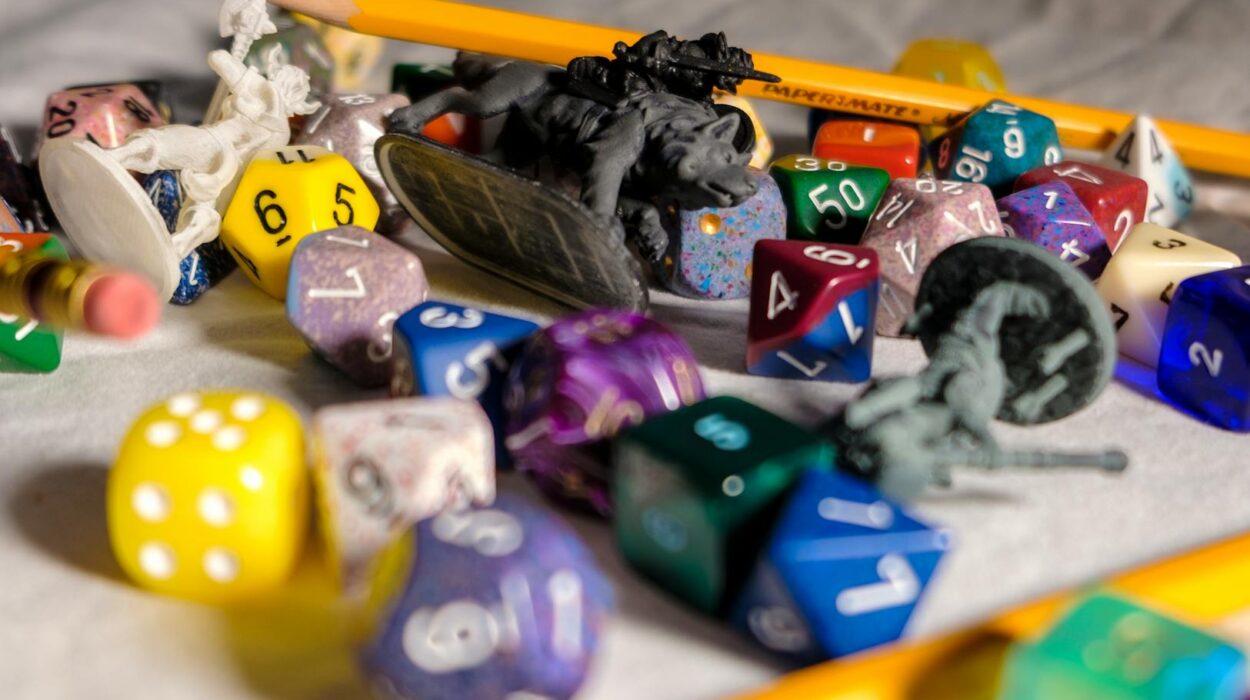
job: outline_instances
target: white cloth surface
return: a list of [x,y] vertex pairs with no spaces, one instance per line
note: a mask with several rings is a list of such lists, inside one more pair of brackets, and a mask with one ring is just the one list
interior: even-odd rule
[[[370,397],[313,357],[276,303],[236,274],[191,308],[169,307],[157,332],[131,345],[75,335],[66,339],[64,365],[52,375],[0,375],[0,694],[20,699],[111,698],[364,698],[335,618],[322,611],[303,617],[302,633],[290,633],[305,595],[278,612],[226,612],[147,595],[124,581],[107,547],[102,496],[106,472],[125,429],[145,407],[175,392],[210,387],[242,387],[271,392],[308,414],[321,405]],[[882,70],[917,36],[957,36],[981,41],[997,56],[1014,91],[1250,131],[1250,90],[1245,89],[1250,4],[1234,0],[1130,2],[938,2],[586,0],[503,2],[513,8],[641,30],[660,28],[686,35],[722,29],[740,46]],[[1025,599],[1250,528],[1247,438],[1202,425],[1158,401],[1150,371],[1123,364],[1116,381],[1093,406],[1069,419],[1037,428],[995,428],[1006,445],[1066,449],[1125,448],[1133,462],[1122,478],[1062,471],[1053,475],[956,473],[956,488],[927,497],[917,505],[926,518],[952,528],[956,542],[908,631],[921,636],[971,622]],[[0,0],[0,121],[19,132],[28,148],[47,93],[75,83],[156,77],[211,90],[204,58],[214,43],[216,2],[209,0]],[[620,606],[584,694],[589,700],[715,698],[765,682],[785,669],[735,636],[724,624],[695,615],[631,573],[616,553],[609,528],[595,521],[574,521],[617,584]],[[743,373],[746,302],[695,302],[656,292],[653,315],[681,333],[696,351],[712,393],[740,395],[802,423],[814,424],[861,390],[856,386],[769,380]],[[412,230],[436,296],[547,318],[559,308],[457,261]],[[760,105],[781,154],[802,150],[806,114],[795,106]],[[879,340],[874,369],[878,375],[916,371],[924,356],[914,341]],[[1231,218],[1206,212],[1189,230],[1247,248],[1250,230]],[[391,59],[447,55],[442,52],[396,43]],[[1224,183],[1228,200],[1248,210],[1238,185]],[[528,489],[517,477],[506,477],[506,488]]]

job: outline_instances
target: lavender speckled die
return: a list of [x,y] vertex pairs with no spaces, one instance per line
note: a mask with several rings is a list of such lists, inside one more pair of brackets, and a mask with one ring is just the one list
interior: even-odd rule
[[375,141],[385,132],[389,115],[395,110],[410,105],[409,97],[399,94],[354,94],[325,97],[320,109],[308,118],[300,132],[293,140],[293,144],[322,146],[347,158],[363,178],[382,210],[377,227],[378,232],[386,234],[398,233],[409,218],[382,179],[374,154]]
[[1104,233],[1070,186],[1064,181],[1055,181],[1020,191],[999,200],[997,204],[1009,235],[1035,243],[1077,267],[1092,279],[1098,279],[1112,256]]
[[[179,262],[181,277],[170,301],[180,305],[189,305],[237,268],[237,263],[218,238],[202,245]],[[152,173],[144,178],[142,185],[156,207],[170,233],[176,232],[182,204],[182,195],[177,172],[165,170]]]
[[370,640],[361,653],[361,662],[383,695],[413,700],[568,700],[581,688],[614,603],[612,587],[576,534],[559,518],[535,504],[510,494],[501,494],[492,508],[449,512],[416,526],[385,555],[376,582],[383,603]]
[[609,310],[591,310],[559,320],[530,339],[510,373],[504,398],[507,411],[507,446],[520,470],[529,474],[546,494],[558,500],[608,518],[612,511],[606,441],[624,428],[641,423],[645,418],[699,402],[705,395],[696,360],[685,341],[659,323],[632,312]]
[[292,258],[287,299],[287,316],[317,354],[366,388],[385,386],[389,380],[393,323],[400,315],[426,300],[428,285],[422,264],[414,254],[374,233],[355,226],[345,226],[310,235],[301,241]]
[[733,299],[749,297],[751,282],[751,264],[755,242],[762,240],[780,240],[786,237],[786,210],[780,190],[775,182],[766,172],[750,170],[759,187],[755,195],[738,207],[678,211],[674,220],[668,222],[670,241],[668,250],[656,267],[656,275],[671,291],[682,296],[710,299]]

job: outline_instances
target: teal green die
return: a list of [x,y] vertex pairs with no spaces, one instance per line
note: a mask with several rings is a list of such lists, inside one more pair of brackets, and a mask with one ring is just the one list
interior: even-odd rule
[[653,418],[621,436],[615,446],[615,525],[619,546],[630,564],[665,588],[705,612],[720,613],[744,583],[770,531],[782,497],[805,469],[830,467],[834,449],[813,434],[737,397],[718,397]]
[[[62,352],[62,333],[58,330],[30,320],[0,313],[0,372],[51,372],[60,366]],[[42,255],[68,261],[68,256],[63,246],[55,236],[50,236],[35,250],[22,252],[27,255]],[[0,252],[6,247],[0,246]]]
[[1063,160],[1063,153],[1054,122],[1050,118],[1001,100],[994,100],[967,116],[930,144],[930,155],[937,179],[979,183],[988,186],[997,199],[1010,194],[1017,178],[1033,168],[1057,163]]
[[855,245],[859,243],[871,217],[890,182],[889,174],[883,169],[857,165],[806,155],[790,155],[777,160],[769,167],[769,173],[778,184],[787,210],[787,238]]
[[1017,646],[1009,655],[998,700],[1240,700],[1246,691],[1246,668],[1244,654],[1223,640],[1120,598],[1096,594],[1071,611],[1050,633],[1034,643]]

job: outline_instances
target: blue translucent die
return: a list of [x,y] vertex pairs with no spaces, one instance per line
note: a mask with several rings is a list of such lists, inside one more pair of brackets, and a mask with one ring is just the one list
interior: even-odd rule
[[985,184],[997,198],[1010,194],[1017,178],[1032,168],[1061,162],[1063,154],[1054,122],[1049,118],[1001,100],[993,100],[966,117],[929,145],[936,178]]
[[732,623],[771,650],[806,661],[838,657],[899,639],[950,542],[945,532],[918,520],[867,483],[842,473],[809,471],[796,486],[775,525],[770,540],[733,611]]
[[1158,368],[1158,386],[1169,399],[1215,425],[1231,430],[1250,431],[1250,266],[1208,273],[1183,280],[1173,295],[1166,319]]
[[400,317],[394,324],[394,366],[391,385],[391,396],[451,396],[462,399],[476,399],[487,414],[495,431],[497,465],[508,464],[504,441],[503,389],[508,370],[520,352],[523,341],[540,327],[527,320],[438,301],[429,301],[415,307]]
[[1008,700],[1241,700],[1246,690],[1246,668],[1244,654],[1223,640],[1120,598],[1098,594],[1082,602],[1041,639],[1014,647],[1007,660],[998,698]]
[[868,381],[871,377],[876,313],[879,291],[879,281],[840,299],[823,320],[800,338],[781,349],[767,354],[759,362],[747,368],[750,374],[790,379],[806,379],[855,383]]
[[[237,263],[218,239],[199,247],[180,262],[180,281],[171,299],[173,303],[183,305],[190,304],[237,267]],[[165,170],[152,173],[144,179],[143,186],[171,234],[176,232],[181,211],[182,197],[179,181],[176,172]]]

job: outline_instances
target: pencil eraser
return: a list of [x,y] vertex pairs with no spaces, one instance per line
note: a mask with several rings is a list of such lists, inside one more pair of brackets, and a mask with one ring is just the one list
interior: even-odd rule
[[159,321],[161,305],[153,288],[145,279],[131,273],[119,272],[105,275],[92,284],[84,299],[84,320],[87,329],[95,333],[122,338],[133,338],[143,335]]

